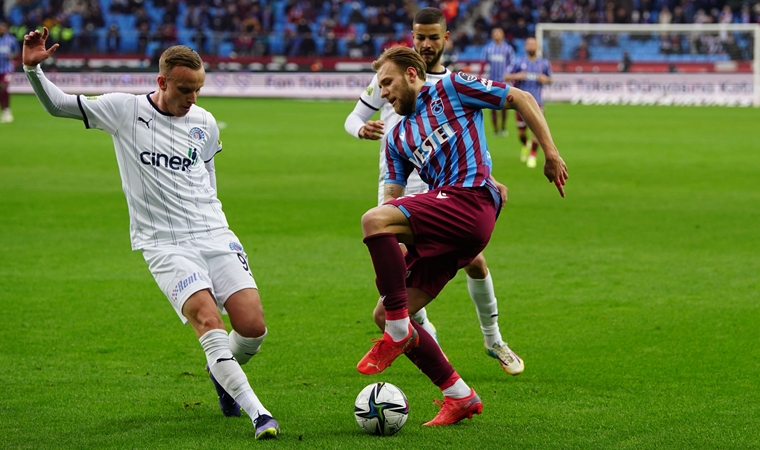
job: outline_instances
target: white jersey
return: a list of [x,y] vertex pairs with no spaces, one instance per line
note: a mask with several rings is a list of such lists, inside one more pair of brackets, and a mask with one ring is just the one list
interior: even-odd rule
[[215,154],[221,150],[218,127],[213,115],[195,104],[185,117],[177,117],[160,111],[147,95],[114,93],[97,96],[78,96],[77,100],[87,128],[101,129],[112,135],[116,156],[129,211],[131,241],[133,250],[159,245],[176,244],[183,241],[212,235],[229,227],[204,163],[212,160]]
[[[378,196],[378,204],[382,204],[384,199],[384,186],[387,167],[385,159],[385,147],[387,137],[394,126],[401,120],[402,116],[396,113],[392,105],[385,99],[381,97],[381,90],[378,85],[377,73],[375,75],[370,84],[360,96],[360,101],[370,108],[376,111],[380,110],[380,119],[384,122],[383,137],[381,141],[379,169],[380,169]],[[428,185],[421,180],[416,170],[408,177],[404,195],[420,193],[428,190]],[[446,68],[443,72],[437,73],[427,73],[426,82],[436,83],[452,73]]]

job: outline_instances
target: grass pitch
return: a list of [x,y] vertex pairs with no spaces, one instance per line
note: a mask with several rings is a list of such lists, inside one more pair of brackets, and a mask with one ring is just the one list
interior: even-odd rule
[[[281,422],[282,434],[278,441],[254,443],[250,420],[222,418],[204,368],[205,360],[192,330],[182,326],[153,280],[140,254],[129,251],[128,216],[109,135],[85,130],[81,122],[50,118],[32,96],[13,96],[14,124],[0,124],[0,285],[4,322],[0,329],[0,433],[4,448],[455,448],[653,448],[756,448],[760,439],[760,347],[758,341],[760,274],[760,191],[757,180],[760,155],[756,140],[760,113],[757,109],[548,105],[546,115],[571,174],[564,200],[537,170],[521,166],[513,114],[508,138],[489,138],[497,178],[510,188],[510,198],[486,252],[500,304],[502,334],[526,362],[525,374],[512,378],[485,355],[477,320],[461,273],[428,309],[445,351],[463,378],[480,393],[485,405],[482,415],[452,427],[430,430],[419,425],[436,415],[431,400],[441,393],[404,358],[378,377],[361,376],[354,366],[379,334],[370,318],[377,295],[370,259],[361,240],[360,215],[375,203],[378,143],[349,138],[341,125],[354,103],[202,98],[200,103],[228,126],[222,132],[225,150],[216,158],[219,193],[230,223],[247,250],[262,294],[270,333],[261,352],[244,368],[258,395]],[[405,390],[412,411],[404,430],[389,439],[366,436],[353,421],[353,400],[365,384],[388,380]]]

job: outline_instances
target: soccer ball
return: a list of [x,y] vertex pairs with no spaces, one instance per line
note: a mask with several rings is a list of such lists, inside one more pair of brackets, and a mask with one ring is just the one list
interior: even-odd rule
[[355,418],[360,427],[368,434],[387,436],[393,435],[403,427],[407,419],[409,408],[407,399],[403,392],[393,384],[379,382],[365,387],[356,398],[355,407]]

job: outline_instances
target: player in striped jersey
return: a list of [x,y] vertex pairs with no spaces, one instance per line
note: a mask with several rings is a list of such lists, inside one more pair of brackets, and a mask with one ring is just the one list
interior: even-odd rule
[[8,123],[13,122],[13,116],[10,109],[10,102],[9,87],[11,74],[14,70],[14,61],[18,54],[18,45],[14,36],[10,34],[6,23],[0,20],[0,123]]
[[[503,340],[498,323],[498,306],[491,275],[484,257],[480,253],[466,268],[468,291],[476,309],[484,339],[484,343],[487,354],[498,361],[505,372],[517,376],[524,371],[524,363],[520,357],[515,354]],[[354,109],[347,117],[344,126],[348,133],[360,139],[380,140],[380,176],[378,186],[378,206],[384,202],[384,189],[386,172],[385,145],[386,140],[383,131],[391,129],[401,118],[387,101],[381,97],[377,76],[374,76],[369,86],[361,95]],[[446,20],[439,8],[423,8],[414,16],[412,34],[415,51],[421,55],[426,64],[427,81],[434,83],[452,73],[442,65],[441,59],[450,34],[446,29]],[[407,180],[405,192],[408,196],[428,191],[428,184],[422,181],[415,169]],[[436,329],[427,317],[427,310],[420,306],[413,318],[437,339]],[[375,314],[377,320],[384,320],[381,301]],[[380,109],[380,120],[374,121],[369,119]]]
[[[186,46],[172,46],[160,58],[156,91],[143,95],[116,93],[91,97],[67,95],[46,78],[39,65],[57,49],[58,43],[46,50],[48,31],[45,27],[42,33],[36,30],[25,35],[22,57],[27,77],[45,110],[54,116],[82,120],[87,129],[100,129],[112,135],[123,188],[127,201],[133,250],[141,250],[153,276],[183,322],[191,324],[205,353],[211,379],[219,395],[219,403],[224,414],[239,416],[241,407],[253,420],[256,439],[274,438],[280,433],[278,424],[254,393],[240,365],[249,361],[259,350],[267,332],[260,298],[244,249],[228,225],[216,192],[214,157],[222,148],[217,124],[213,116],[195,103],[205,80],[205,72],[199,55]],[[220,313],[225,308],[234,327],[229,336]]]
[[[515,56],[512,46],[505,41],[504,36],[504,31],[497,27],[492,29],[491,36],[492,40],[484,46],[481,55],[482,66],[484,69],[487,63],[489,70],[483,77],[493,80],[503,80]],[[502,109],[501,111],[492,110],[491,114],[494,131],[498,136],[507,136],[507,111]],[[498,120],[501,116],[501,121]]]
[[[514,82],[515,86],[532,94],[536,100],[543,114],[542,90],[543,85],[551,83],[551,66],[548,60],[537,56],[537,43],[535,38],[528,38],[525,42],[525,55],[515,60],[504,80]],[[521,153],[521,161],[525,162],[530,169],[536,167],[536,155],[539,142],[534,135],[529,145],[526,131],[527,125],[517,111],[516,116],[516,122],[518,130],[518,136],[523,146]]]
[[[376,284],[383,300],[385,320],[381,327],[383,335],[356,366],[362,374],[379,374],[404,352],[443,392],[444,400],[436,417],[424,425],[431,426],[448,425],[480,413],[483,405],[475,391],[464,382],[444,356],[441,349],[427,331],[408,317],[414,305],[425,305],[434,299],[452,277],[486,247],[506,195],[491,179],[491,161],[485,136],[482,109],[517,109],[540,141],[546,157],[545,174],[563,196],[567,170],[536,102],[530,94],[501,82],[484,79],[464,73],[453,74],[433,85],[425,82],[425,61],[415,52],[401,46],[386,51],[373,64],[383,96],[403,118],[390,132],[386,144],[387,173],[385,187],[386,203],[370,210],[362,217],[363,234],[376,274]],[[425,193],[402,197],[406,180],[414,168],[432,189]],[[400,242],[406,244],[409,250],[405,258],[399,247]]]

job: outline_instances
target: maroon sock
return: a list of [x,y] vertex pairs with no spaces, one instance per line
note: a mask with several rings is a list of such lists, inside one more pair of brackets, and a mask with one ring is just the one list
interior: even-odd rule
[[535,141],[532,142],[531,150],[531,154],[532,156],[536,156],[538,145],[539,144]]
[[5,109],[9,107],[9,93],[7,88],[3,87],[4,88],[0,88],[0,108],[4,110]]
[[364,238],[364,242],[367,246],[372,260],[376,275],[376,282],[379,293],[383,298],[383,302],[386,312],[407,308],[406,279],[406,263],[397,238],[393,233],[379,233]]
[[527,136],[523,136],[525,135],[519,137],[519,138],[523,146],[526,146],[527,144]]
[[452,366],[446,359],[439,346],[431,335],[421,326],[411,319],[411,323],[419,334],[419,345],[411,350],[406,355],[410,360],[414,364],[437,386],[444,388],[449,386],[442,387],[445,383],[449,382],[455,372]]

